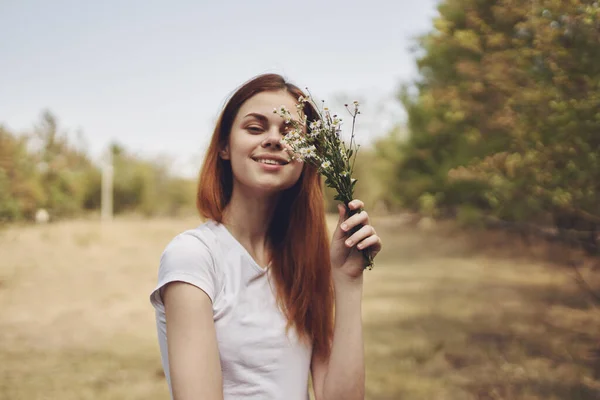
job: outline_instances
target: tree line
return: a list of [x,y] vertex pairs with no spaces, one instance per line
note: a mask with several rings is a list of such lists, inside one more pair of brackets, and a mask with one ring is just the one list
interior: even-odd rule
[[[74,217],[99,210],[101,198],[101,166],[92,160],[84,145],[62,131],[57,119],[50,111],[44,111],[38,124],[29,132],[17,134],[0,125],[0,222],[10,222],[33,219],[37,210],[46,209],[53,220]],[[175,215],[193,207],[195,182],[173,175],[169,170],[169,165],[159,160],[144,159],[128,151],[121,145],[114,143],[110,145],[115,173],[114,180],[113,206],[115,213],[136,212],[145,215]]]

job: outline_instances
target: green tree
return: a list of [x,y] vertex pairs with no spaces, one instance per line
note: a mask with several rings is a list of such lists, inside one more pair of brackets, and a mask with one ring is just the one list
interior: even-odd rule
[[96,173],[97,169],[93,164],[84,150],[76,148],[69,140],[68,135],[60,130],[57,119],[50,111],[44,111],[35,129],[35,135],[38,147],[36,154],[41,175],[41,182],[45,195],[45,202],[41,205],[47,208],[53,217],[58,218],[76,215],[82,210],[89,192],[86,182]]
[[600,11],[597,2],[581,0],[542,0],[526,3],[516,0],[446,0],[439,5],[440,16],[434,22],[435,29],[420,40],[421,56],[418,61],[420,78],[412,88],[405,88],[401,96],[409,114],[410,138],[405,147],[397,178],[413,189],[404,191],[413,206],[421,195],[433,195],[441,207],[452,210],[459,206],[469,205],[511,221],[553,221],[561,228],[573,228],[587,231],[586,240],[593,249],[600,215],[598,202],[600,169],[598,158],[600,121]]
[[116,143],[110,145],[113,153],[114,174],[114,213],[131,212],[138,212],[146,216],[166,215],[173,216],[194,208],[196,182],[174,176],[170,170],[170,160],[166,158],[144,159],[128,152],[120,145]]
[[45,200],[44,192],[40,182],[35,159],[28,151],[30,137],[23,135],[17,136],[4,127],[0,125],[0,222],[7,222],[13,221],[23,218],[33,218],[35,211]]

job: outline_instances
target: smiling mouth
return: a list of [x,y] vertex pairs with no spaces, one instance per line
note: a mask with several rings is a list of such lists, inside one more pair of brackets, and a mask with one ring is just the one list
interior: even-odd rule
[[253,160],[259,163],[261,163],[269,165],[285,165],[289,163],[289,161],[278,160],[261,158],[255,158]]

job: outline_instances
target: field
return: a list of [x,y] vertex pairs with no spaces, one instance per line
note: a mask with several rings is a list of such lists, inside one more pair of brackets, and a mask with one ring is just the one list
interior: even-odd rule
[[[443,224],[424,231],[396,216],[374,221],[386,245],[373,270],[366,273],[363,311],[367,361],[367,398],[372,400],[397,399],[465,400],[470,399],[600,399],[600,371],[599,354],[600,312],[574,281],[573,269],[530,256],[531,248],[514,245],[500,234],[463,234]],[[157,262],[165,245],[176,233],[200,223],[194,219],[175,220],[120,218],[107,225],[86,219],[39,226],[14,226],[0,231],[0,399],[21,400],[56,399],[65,400],[168,399],[168,391],[161,369],[152,308],[147,298],[156,281]],[[590,261],[580,267],[593,284]],[[560,249],[553,249],[555,255],[563,254]]]

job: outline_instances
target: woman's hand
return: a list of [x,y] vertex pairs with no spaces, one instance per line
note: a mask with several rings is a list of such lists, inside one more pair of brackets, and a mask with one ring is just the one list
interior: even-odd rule
[[[363,211],[346,219],[346,209],[342,204],[338,204],[339,218],[337,226],[333,236],[331,247],[331,260],[334,276],[343,276],[352,279],[361,277],[365,266],[365,259],[361,251],[367,248],[373,258],[382,249],[381,241],[375,230],[369,223],[369,218],[367,212]],[[364,207],[364,202],[355,199],[349,203],[349,207],[352,211]],[[360,227],[356,232],[352,233],[354,227]]]

